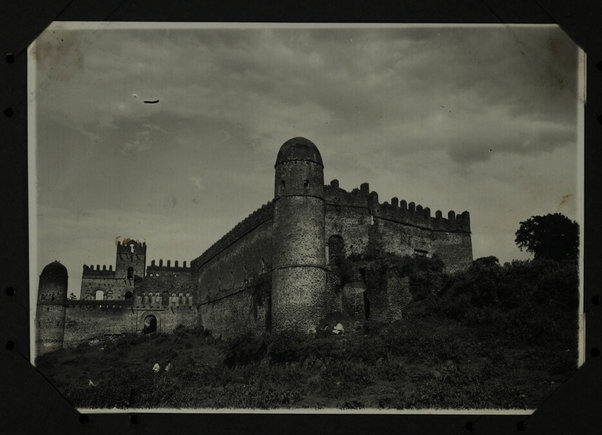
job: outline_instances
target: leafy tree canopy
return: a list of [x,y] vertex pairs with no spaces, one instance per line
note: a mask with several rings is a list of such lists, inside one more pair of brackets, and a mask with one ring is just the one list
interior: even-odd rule
[[579,237],[579,228],[578,224],[560,213],[555,213],[542,216],[534,216],[527,220],[520,223],[520,227],[515,234],[515,242],[520,249],[534,254],[536,259],[546,258],[558,260],[576,259],[578,255]]

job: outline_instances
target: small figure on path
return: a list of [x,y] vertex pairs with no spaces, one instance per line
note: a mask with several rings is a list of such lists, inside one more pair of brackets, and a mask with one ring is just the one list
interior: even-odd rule
[[158,373],[160,370],[160,366],[158,362],[156,362],[153,367],[153,371],[156,373]]
[[165,371],[168,372],[173,368],[173,367],[170,361],[168,361],[167,365],[165,367]]

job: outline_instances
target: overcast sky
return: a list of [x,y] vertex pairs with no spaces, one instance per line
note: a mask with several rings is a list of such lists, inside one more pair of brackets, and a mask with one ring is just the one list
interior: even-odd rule
[[[246,216],[273,197],[274,160],[281,144],[291,137],[304,136],[316,143],[323,157],[326,183],[335,178],[349,191],[367,181],[383,202],[395,196],[439,211],[471,212],[474,258],[495,255],[503,262],[530,257],[513,244],[519,222],[535,215],[559,211],[576,220],[577,168],[577,46],[557,27],[292,28],[215,29],[112,29],[105,24],[95,30],[67,30],[56,25],[39,36],[34,54],[36,60],[38,272],[50,261],[59,260],[69,269],[69,291],[79,295],[82,264],[115,264],[115,238],[129,237],[147,241],[147,265],[151,259],[192,260]],[[144,100],[160,100],[155,104],[145,104]]]

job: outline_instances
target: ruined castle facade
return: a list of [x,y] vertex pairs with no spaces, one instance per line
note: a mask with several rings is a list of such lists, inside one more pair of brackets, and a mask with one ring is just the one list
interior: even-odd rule
[[230,337],[249,331],[257,333],[286,330],[314,331],[327,325],[334,316],[343,315],[357,323],[369,316],[391,321],[401,316],[400,306],[407,292],[408,280],[394,274],[388,276],[385,288],[377,290],[367,288],[360,275],[343,286],[336,272],[340,260],[374,251],[403,255],[439,256],[450,272],[464,269],[473,262],[469,212],[456,215],[452,210],[444,218],[439,210],[432,216],[429,208],[396,198],[380,203],[377,192],[371,192],[367,183],[349,192],[340,188],[337,180],[324,184],[323,162],[317,147],[305,138],[294,138],[282,145],[276,159],[274,193],[273,199],[251,214],[199,256],[191,261],[189,267],[154,262],[146,268],[146,244],[130,240],[117,244],[116,269],[84,266],[80,301],[67,301],[66,271],[58,272],[62,265],[51,262],[41,275],[38,304],[38,337],[38,348],[48,350],[77,344],[101,334],[128,332],[171,331],[179,324],[187,326],[202,326],[223,337]]

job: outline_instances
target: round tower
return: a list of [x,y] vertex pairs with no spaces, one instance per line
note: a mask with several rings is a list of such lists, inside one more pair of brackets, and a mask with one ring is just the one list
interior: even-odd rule
[[275,166],[275,185],[273,235],[272,311],[272,329],[276,331],[290,329],[307,332],[318,327],[319,320],[325,315],[326,305],[325,214],[323,163],[317,147],[310,141],[304,138],[298,137],[289,140],[282,145],[278,154]]
[[67,269],[59,261],[54,261],[46,266],[43,270],[40,276],[36,316],[36,356],[55,350],[62,348],[64,335],[65,313],[67,297],[68,278]]

